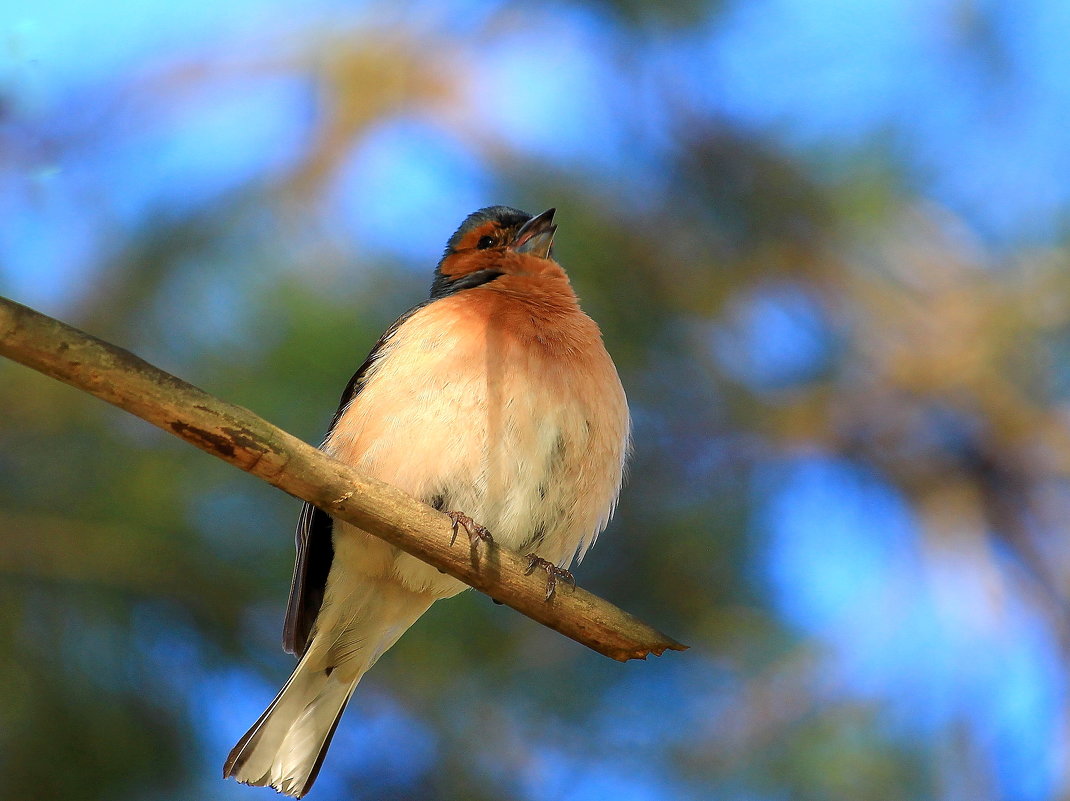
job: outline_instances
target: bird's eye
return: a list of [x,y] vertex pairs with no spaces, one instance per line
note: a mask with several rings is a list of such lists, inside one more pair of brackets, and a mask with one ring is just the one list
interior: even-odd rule
[[490,236],[482,236],[476,245],[477,249],[486,249],[492,247],[495,243],[495,239]]

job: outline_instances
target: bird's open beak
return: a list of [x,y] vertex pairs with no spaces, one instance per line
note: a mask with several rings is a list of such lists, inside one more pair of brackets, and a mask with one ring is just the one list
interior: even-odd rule
[[518,253],[533,255],[540,258],[548,258],[557,226],[552,222],[556,209],[550,208],[526,222],[518,231],[509,247]]

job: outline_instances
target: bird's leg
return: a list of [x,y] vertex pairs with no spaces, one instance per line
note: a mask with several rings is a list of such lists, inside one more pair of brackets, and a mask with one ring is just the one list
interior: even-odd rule
[[527,555],[528,565],[525,571],[525,575],[531,575],[538,567],[544,569],[547,575],[547,587],[545,600],[549,601],[554,595],[558,578],[562,579],[575,589],[576,583],[574,576],[569,570],[560,567],[555,564],[533,553]]
[[452,527],[451,548],[455,542],[457,535],[459,526],[463,526],[467,533],[471,544],[474,547],[477,541],[494,542],[489,530],[484,527],[475,523],[472,518],[461,512],[452,511],[446,513],[452,522]]

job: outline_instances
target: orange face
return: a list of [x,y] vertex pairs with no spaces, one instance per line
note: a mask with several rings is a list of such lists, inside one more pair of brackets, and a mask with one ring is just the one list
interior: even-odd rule
[[457,251],[468,250],[488,250],[507,246],[512,241],[513,235],[519,226],[509,225],[507,221],[492,219],[484,222],[462,233],[461,237],[453,249]]
[[517,210],[505,207],[493,207],[471,214],[449,241],[446,252],[437,268],[432,298],[481,285],[504,275],[536,275],[551,267],[550,251],[556,227],[553,223],[553,209],[533,217]]

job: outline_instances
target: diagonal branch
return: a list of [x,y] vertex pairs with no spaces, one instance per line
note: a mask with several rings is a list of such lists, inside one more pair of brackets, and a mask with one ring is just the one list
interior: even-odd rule
[[605,655],[621,661],[686,647],[595,595],[560,584],[553,599],[545,601],[545,577],[541,571],[525,576],[527,560],[513,551],[484,542],[471,549],[465,536],[451,546],[451,519],[393,487],[363,475],[246,410],[216,398],[128,352],[24,306],[0,297],[0,354],[103,399],[183,439],[201,449],[396,546],[545,625]]

